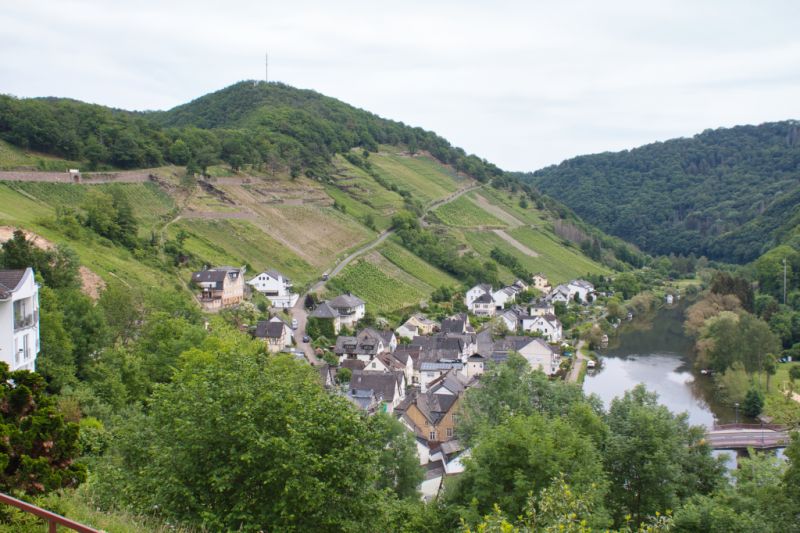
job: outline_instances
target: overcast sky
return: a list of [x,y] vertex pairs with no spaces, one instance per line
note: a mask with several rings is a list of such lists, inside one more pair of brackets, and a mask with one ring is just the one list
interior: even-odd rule
[[315,90],[389,118],[436,131],[452,143],[510,170],[534,170],[576,155],[629,148],[654,141],[689,135],[711,128],[800,117],[800,1],[704,2],[589,1],[583,2],[411,1],[398,2],[298,1],[137,1],[30,0],[0,3],[0,92],[20,96],[63,96],[128,109],[166,109],[244,79],[264,78],[264,52],[269,51],[269,79]]

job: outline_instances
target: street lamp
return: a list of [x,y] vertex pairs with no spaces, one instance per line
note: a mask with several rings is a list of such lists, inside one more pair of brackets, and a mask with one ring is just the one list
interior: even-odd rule
[[734,404],[735,408],[735,424],[739,425],[738,424],[738,413],[739,403],[737,402]]

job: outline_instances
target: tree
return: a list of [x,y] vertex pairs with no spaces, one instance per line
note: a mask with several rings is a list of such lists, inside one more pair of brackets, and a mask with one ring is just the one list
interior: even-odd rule
[[[574,405],[586,401],[580,388],[558,381],[550,381],[544,373],[538,370],[531,370],[526,360],[517,353],[511,353],[506,362],[492,367],[481,377],[481,387],[470,388],[465,395],[461,419],[458,426],[460,440],[470,446],[481,431],[502,423],[513,415],[527,415],[535,413],[545,413],[555,416],[569,414]],[[598,404],[591,405],[596,414],[601,409]]]
[[743,413],[747,416],[753,418],[757,417],[762,411],[764,403],[764,399],[762,394],[757,390],[751,387],[746,394],[742,407]]
[[18,491],[28,494],[40,494],[63,488],[76,486],[86,479],[86,467],[73,462],[80,452],[78,440],[78,424],[65,422],[62,415],[57,412],[53,400],[45,394],[46,382],[40,375],[26,371],[10,372],[6,363],[0,363],[0,403],[4,406],[0,411],[0,488],[4,492]]
[[126,340],[134,334],[136,323],[142,318],[142,303],[140,295],[117,281],[107,285],[101,294],[98,303],[105,316],[112,338]]
[[688,426],[686,413],[675,416],[665,407],[657,403],[657,395],[646,390],[642,384],[620,397],[614,399],[608,414],[608,422],[611,431],[603,458],[611,484],[608,506],[613,512],[617,524],[623,523],[626,514],[632,515],[635,524],[641,523],[645,517],[674,508],[683,500],[695,494],[708,494],[722,482],[723,462],[713,459],[709,445],[704,442],[705,428]]
[[551,480],[562,473],[579,490],[592,491],[596,506],[601,507],[602,495],[605,489],[604,475],[601,463],[593,459],[599,455],[591,440],[582,434],[565,419],[559,418],[552,419],[537,413],[529,415],[515,415],[479,435],[465,470],[445,494],[448,501],[465,507],[476,501],[477,511],[483,514],[489,512],[495,503],[515,517],[523,512],[530,493],[536,495],[550,484]]
[[99,489],[106,501],[131,505],[136,510],[151,512],[156,508],[163,517],[212,530],[258,531],[267,528],[284,531],[331,530],[369,531],[378,495],[374,488],[377,456],[367,424],[345,398],[325,393],[314,370],[286,356],[266,356],[259,345],[217,324],[217,333],[200,348],[185,353],[172,382],[156,389],[146,414],[133,418],[122,431],[98,479]]
[[377,489],[389,488],[400,498],[418,498],[417,486],[422,482],[424,475],[423,471],[419,464],[414,435],[406,429],[400,421],[384,413],[379,413],[369,418],[369,429],[373,432],[375,440],[375,448],[379,450],[378,462]]
[[0,255],[0,266],[9,269],[24,269],[30,266],[37,275],[41,276],[45,283],[52,288],[69,288],[78,286],[78,260],[76,254],[68,247],[60,245],[50,250],[44,250],[35,246],[32,241],[28,240],[24,232],[18,229],[14,231],[12,238],[3,243]]
[[76,371],[72,340],[64,324],[65,318],[56,292],[45,286],[39,288],[40,336],[40,349],[36,363],[37,371],[48,380],[48,389],[53,392],[58,392],[66,385],[73,384],[76,380]]
[[792,381],[796,381],[800,380],[800,365],[793,365],[789,370],[789,376]]

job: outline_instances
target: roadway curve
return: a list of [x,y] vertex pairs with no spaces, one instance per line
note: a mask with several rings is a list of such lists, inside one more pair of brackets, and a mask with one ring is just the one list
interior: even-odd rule
[[[317,357],[312,346],[308,343],[303,342],[303,338],[307,335],[306,327],[309,314],[305,308],[305,301],[308,294],[319,292],[325,285],[325,280],[318,280],[303,294],[299,298],[292,310],[292,317],[297,320],[297,327],[294,334],[295,343],[304,353],[308,361],[314,366],[325,363]],[[395,229],[389,228],[380,233],[376,238],[353,252],[335,264],[328,274],[329,278],[336,276],[349,264],[355,259],[384,242],[393,233]],[[420,223],[422,226],[424,216],[432,210],[453,201],[464,194],[482,187],[480,183],[459,190],[445,198],[435,201],[428,206],[419,218]]]

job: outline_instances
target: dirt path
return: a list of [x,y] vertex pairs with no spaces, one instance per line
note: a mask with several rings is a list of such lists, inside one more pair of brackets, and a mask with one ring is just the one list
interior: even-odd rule
[[567,377],[566,382],[577,383],[582,367],[583,369],[584,362],[589,359],[581,353],[581,349],[585,342],[581,340],[576,347],[575,352],[575,359],[572,367]]
[[538,257],[539,254],[522,243],[518,241],[504,231],[505,230],[498,229],[494,229],[493,232],[498,236],[511,245],[523,253],[531,257]]
[[500,207],[490,203],[486,198],[479,194],[475,194],[475,201],[481,208],[509,225],[509,229],[513,229],[525,225],[524,223]]

